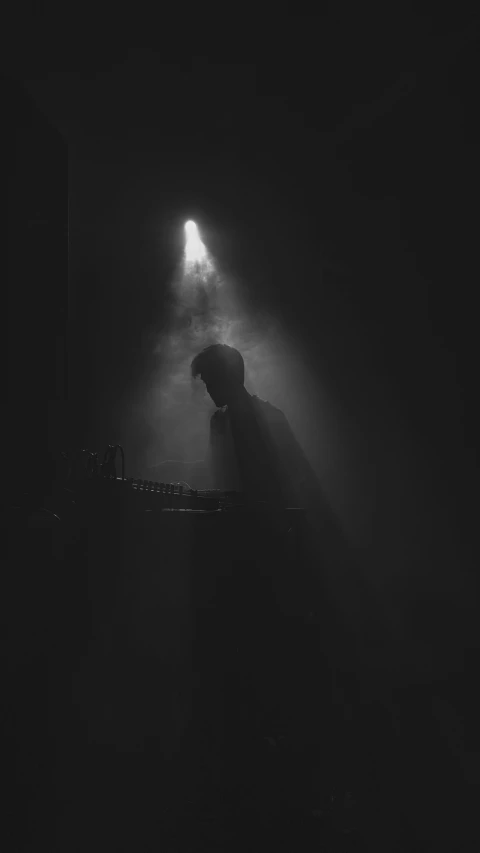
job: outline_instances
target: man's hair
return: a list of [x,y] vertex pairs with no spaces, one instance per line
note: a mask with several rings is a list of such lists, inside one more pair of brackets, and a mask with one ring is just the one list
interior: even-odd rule
[[225,380],[238,382],[243,385],[245,371],[243,358],[239,351],[234,348],[224,344],[213,344],[202,350],[193,360],[191,366],[192,378],[201,375],[202,377],[220,378]]

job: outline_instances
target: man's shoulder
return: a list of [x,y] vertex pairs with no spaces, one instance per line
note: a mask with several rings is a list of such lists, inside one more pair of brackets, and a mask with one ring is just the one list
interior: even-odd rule
[[271,403],[253,394],[252,401],[259,412],[270,420],[277,422],[284,422],[286,418],[283,412],[277,407]]

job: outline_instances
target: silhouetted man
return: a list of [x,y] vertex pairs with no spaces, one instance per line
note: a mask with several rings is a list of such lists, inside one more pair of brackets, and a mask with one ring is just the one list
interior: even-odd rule
[[224,344],[215,344],[205,348],[194,358],[191,367],[193,377],[200,376],[210,396],[219,409],[213,415],[210,422],[210,441],[207,461],[211,469],[214,488],[240,490],[252,499],[265,500],[277,505],[290,506],[301,506],[303,489],[307,500],[315,481],[315,477],[283,413],[278,408],[254,395],[250,395],[244,387],[244,361],[239,351]]
[[[238,489],[250,499],[264,501],[273,508],[305,507],[310,518],[310,528],[317,528],[322,500],[318,482],[282,411],[255,395],[249,394],[244,386],[244,361],[239,351],[226,345],[216,344],[203,349],[193,360],[191,368],[193,378],[200,375],[211,398],[219,408],[211,417],[208,458],[214,486],[223,490]],[[311,602],[310,567],[314,552],[302,535],[303,548],[310,549],[306,564],[297,563],[294,575],[291,564],[284,572],[281,553],[276,549],[275,533],[271,543],[271,572],[276,578],[274,588],[267,582],[262,600],[259,563],[246,590],[243,611],[249,615],[239,623],[248,624],[247,635],[255,637],[254,644],[256,651],[247,668],[256,673],[255,682],[258,693],[258,713],[264,716],[263,726],[272,725],[271,715],[300,715],[299,731],[304,729],[300,697],[306,689],[301,683],[309,657],[305,654],[305,639],[298,620]],[[277,594],[288,604],[277,611]],[[230,603],[224,607],[231,621],[234,609]],[[282,614],[288,611],[296,616],[287,621]],[[256,549],[252,548],[252,563],[256,557]],[[274,639],[264,645],[263,641],[268,636]],[[239,577],[244,576],[247,567],[243,567]]]

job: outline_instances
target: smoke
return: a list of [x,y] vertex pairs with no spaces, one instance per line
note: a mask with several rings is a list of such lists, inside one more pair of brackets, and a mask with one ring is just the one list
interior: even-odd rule
[[331,401],[306,363],[299,344],[290,339],[285,323],[271,311],[249,310],[243,284],[232,273],[224,274],[217,260],[206,249],[196,261],[185,256],[168,288],[168,304],[163,327],[149,342],[153,365],[138,388],[135,400],[130,402],[129,412],[123,432],[132,436],[132,444],[142,443],[142,451],[135,463],[135,475],[148,477],[148,469],[168,459],[189,462],[204,458],[208,446],[210,417],[215,408],[200,379],[192,379],[190,364],[197,353],[210,344],[222,343],[235,347],[241,352],[245,362],[245,384],[248,391],[281,408],[335,505],[335,466],[342,451],[339,445],[338,424]]
[[154,365],[138,389],[136,399],[131,402],[123,431],[135,438],[142,436],[143,449],[137,464],[143,471],[167,459],[190,461],[204,457],[208,443],[209,419],[215,408],[200,379],[192,379],[190,366],[195,354],[212,343],[224,343],[239,349],[245,359],[247,388],[256,393],[271,391],[272,361],[269,342],[277,334],[273,317],[258,314],[255,319],[247,315],[240,296],[241,288],[232,276],[223,276],[216,261],[206,249],[198,260],[192,260],[186,253],[178,271],[169,285],[167,312],[163,328],[149,343]]

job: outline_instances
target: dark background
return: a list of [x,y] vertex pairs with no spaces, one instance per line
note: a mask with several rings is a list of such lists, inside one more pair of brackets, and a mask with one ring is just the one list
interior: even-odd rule
[[[148,369],[150,335],[163,325],[166,287],[181,255],[180,226],[193,209],[209,228],[212,250],[224,267],[251,285],[251,310],[274,311],[342,410],[349,460],[360,445],[363,455],[354,479],[357,496],[364,490],[362,573],[378,607],[379,637],[362,640],[363,696],[381,696],[392,677],[376,661],[397,647],[401,673],[393,681],[410,689],[405,720],[424,716],[425,731],[435,730],[452,763],[451,786],[463,791],[479,785],[478,742],[472,704],[477,676],[478,634],[475,604],[478,549],[475,530],[478,432],[476,366],[478,359],[476,300],[479,163],[476,31],[474,21],[414,19],[402,13],[368,19],[342,12],[327,18],[278,21],[264,33],[253,23],[191,40],[181,27],[163,27],[161,45],[151,50],[121,50],[99,39],[56,47],[31,35],[8,52],[8,126],[13,150],[5,164],[10,180],[11,257],[9,367],[12,391],[9,406],[11,475],[35,482],[47,480],[57,446],[102,445],[117,439],[120,400]],[[364,708],[358,712],[360,738],[373,724]],[[169,47],[170,31],[178,37],[178,49]]]

